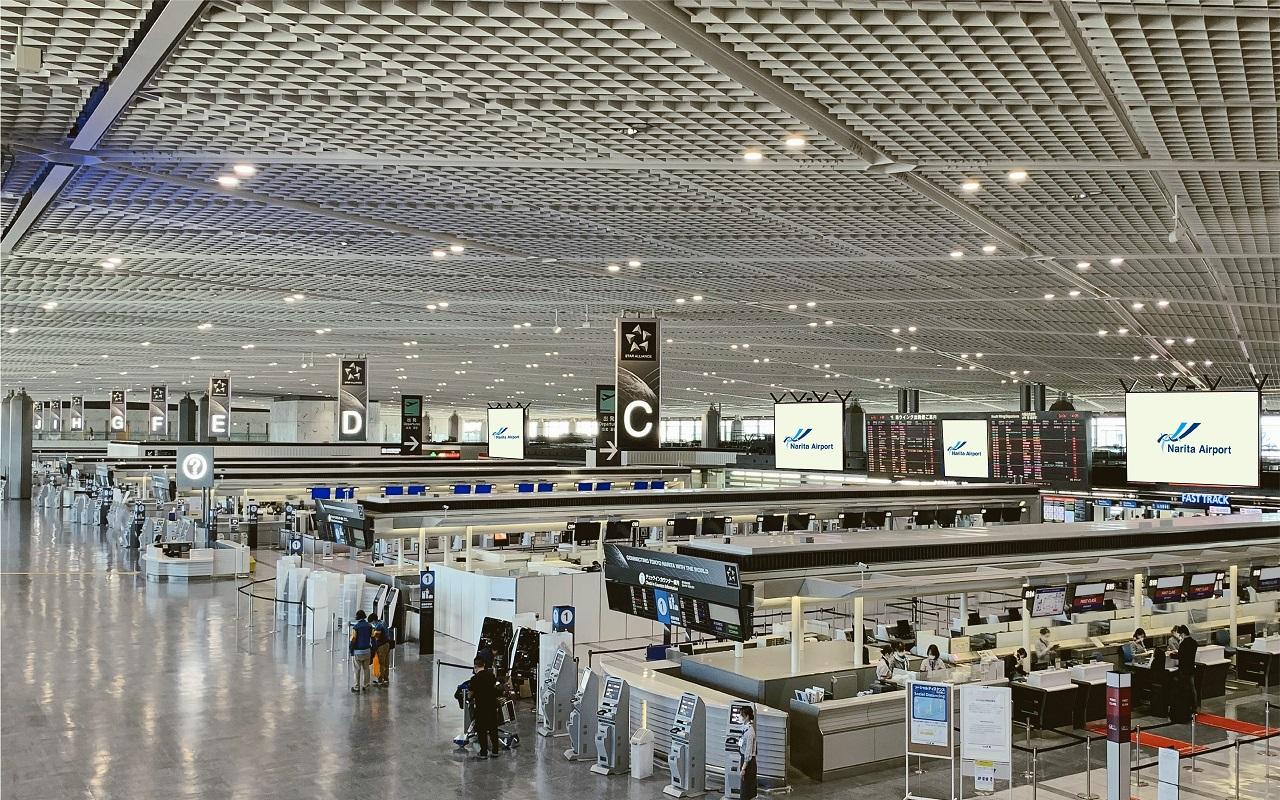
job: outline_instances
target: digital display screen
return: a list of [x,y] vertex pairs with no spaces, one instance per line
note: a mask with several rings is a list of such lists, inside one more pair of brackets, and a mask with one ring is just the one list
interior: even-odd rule
[[701,531],[704,536],[723,536],[726,532],[726,521],[725,517],[711,516],[702,517],[701,524]]
[[677,716],[688,719],[693,718],[697,700],[697,696],[687,693],[682,695],[678,707]]
[[[731,606],[682,595],[674,596],[676,600],[669,609],[670,624],[719,637],[743,640],[752,634],[752,608],[739,609]],[[659,622],[658,606],[654,588],[629,585],[606,581],[606,592],[609,608],[615,611]]]
[[745,707],[739,704],[732,704],[730,711],[730,726],[745,726],[747,722],[746,715],[744,712]]
[[781,532],[784,528],[785,517],[780,514],[767,514],[756,517],[761,532]]
[[984,479],[990,477],[990,461],[988,449],[989,435],[987,419],[943,419],[942,424],[943,464],[943,475],[948,478],[973,478]]
[[810,514],[804,513],[793,513],[787,515],[787,529],[791,531],[803,531],[808,529],[810,524],[811,518]]
[[1162,603],[1179,602],[1185,600],[1185,580],[1183,575],[1157,577],[1153,582],[1149,593],[1153,603]]
[[1074,593],[1071,602],[1072,611],[1078,613],[1103,610],[1105,604],[1105,583],[1092,583],[1075,585]]
[[488,444],[488,457],[495,458],[519,460],[525,458],[525,408],[506,408],[504,409],[488,409],[487,416]]
[[1260,486],[1260,393],[1255,391],[1145,392],[1126,393],[1126,448],[1127,480],[1131,482],[1250,487]]
[[592,545],[599,541],[601,527],[601,523],[597,521],[579,521],[574,523],[573,528],[573,543],[580,545]]
[[775,466],[779,469],[841,471],[844,467],[844,407],[842,401],[831,402],[774,404]]
[[690,537],[696,535],[699,521],[695,518],[686,518],[688,517],[669,520],[673,535]]
[[1200,600],[1219,596],[1218,573],[1199,573],[1192,575],[1187,590],[1187,600]]
[[609,520],[606,525],[606,540],[630,540],[636,521],[630,520]]
[[993,414],[990,419],[990,440],[991,478],[1003,481],[1021,481],[1028,484],[1061,488],[1076,488],[1089,486],[1090,455],[1089,436],[1090,415],[1085,412],[1063,411],[1059,412],[1033,412],[1009,414]]
[[1275,567],[1264,567],[1257,570],[1253,580],[1255,590],[1259,592],[1267,592],[1280,590],[1280,566]]
[[936,414],[871,414],[866,416],[867,476],[883,478],[931,478],[941,474],[939,450],[940,424]]
[[1051,588],[1040,588],[1035,590],[1031,616],[1036,617],[1056,616],[1063,613],[1065,606],[1067,587],[1053,587]]
[[621,679],[613,677],[608,677],[603,694],[605,700],[615,704],[620,700],[622,685]]

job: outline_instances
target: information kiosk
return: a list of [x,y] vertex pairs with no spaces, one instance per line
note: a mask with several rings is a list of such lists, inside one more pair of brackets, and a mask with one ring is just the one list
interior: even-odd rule
[[727,733],[724,741],[725,757],[724,800],[741,800],[743,789],[743,776],[744,766],[739,748],[740,742],[749,724],[744,709],[749,708],[751,704],[743,702],[734,702],[730,707]]
[[606,680],[602,697],[597,714],[596,748],[597,752],[596,763],[590,768],[593,773],[604,775],[625,774],[629,769],[629,686],[620,677],[610,676]]
[[706,775],[706,708],[701,698],[690,692],[684,692],[680,698],[671,731],[668,759],[671,781],[662,791],[666,795],[679,798],[700,796],[705,793]]
[[563,648],[558,648],[540,686],[538,732],[541,736],[558,736],[566,732],[575,684],[576,671],[573,660]]
[[572,702],[572,709],[569,714],[568,729],[570,748],[563,753],[568,760],[596,760],[595,730],[600,694],[600,676],[588,668],[582,676]]

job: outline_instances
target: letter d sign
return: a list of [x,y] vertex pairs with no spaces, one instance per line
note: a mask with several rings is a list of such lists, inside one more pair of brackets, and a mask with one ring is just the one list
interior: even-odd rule
[[341,434],[348,436],[358,435],[363,431],[364,425],[363,417],[358,411],[350,410],[343,410],[341,414]]

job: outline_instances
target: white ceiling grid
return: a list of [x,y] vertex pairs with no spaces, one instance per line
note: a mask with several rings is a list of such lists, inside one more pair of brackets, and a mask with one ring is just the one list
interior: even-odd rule
[[[1280,374],[1280,152],[1277,141],[1280,5],[1274,2],[1134,3],[918,0],[678,0],[667,7],[894,160],[915,167],[912,179],[864,171],[861,159],[627,14],[626,2],[350,2],[346,0],[220,1],[210,7],[71,182],[4,264],[2,379],[48,396],[162,382],[195,387],[212,371],[232,370],[238,390],[255,393],[330,391],[336,353],[370,353],[375,397],[421,389],[439,403],[478,408],[487,400],[530,399],[539,413],[588,413],[592,384],[611,380],[612,317],[627,309],[666,317],[665,397],[672,414],[723,401],[730,410],[763,410],[771,388],[849,388],[879,411],[893,404],[888,385],[921,387],[926,409],[1016,407],[1016,380],[1039,380],[1078,396],[1086,409],[1119,407],[1119,378],[1181,374],[1246,384],[1249,372]],[[4,71],[5,223],[39,171],[38,153],[55,153],[92,88],[108,75],[151,6],[149,2],[6,2],[0,38],[7,59],[18,37],[42,48],[47,69],[33,76]],[[981,250],[994,241],[954,208],[969,209],[1024,242],[1029,253]],[[241,161],[259,169],[237,189],[221,189],[213,179]],[[1168,242],[1174,194],[1184,209],[1180,241]],[[923,185],[953,198],[950,209],[918,190]],[[465,254],[432,255],[451,242],[466,244]],[[1030,178],[1011,185],[1005,172],[1022,166]],[[801,150],[784,145],[797,132],[808,140]],[[112,272],[97,266],[107,256],[123,260]]]

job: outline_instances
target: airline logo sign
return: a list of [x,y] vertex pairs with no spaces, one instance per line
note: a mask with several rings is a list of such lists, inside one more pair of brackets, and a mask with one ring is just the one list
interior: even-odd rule
[[943,455],[943,476],[950,478],[988,478],[990,474],[988,439],[988,421],[984,419],[943,419],[941,435],[945,445]]
[[525,410],[519,407],[514,408],[492,408],[488,410],[488,454],[490,458],[521,459],[525,458]]
[[127,425],[127,413],[126,394],[124,390],[113,390],[110,395],[108,422],[108,428],[111,435],[118,437],[124,437]]
[[163,438],[167,435],[168,413],[167,386],[162,385],[151,386],[148,420],[148,432],[151,437]]
[[618,416],[616,424],[616,449],[621,450],[657,450],[659,446],[661,339],[660,320],[642,320],[621,318],[617,320],[615,402]]
[[74,432],[80,432],[85,430],[84,407],[84,403],[83,396],[72,396],[71,403],[69,429]]
[[341,359],[340,364],[339,399],[339,441],[365,441],[367,436],[368,397],[367,359]]
[[184,446],[176,449],[176,487],[180,490],[185,489],[212,488],[214,484],[214,465],[213,446]]
[[207,415],[207,432],[210,439],[230,438],[231,422],[231,407],[230,380],[229,376],[216,376],[210,378],[208,394]]
[[1233,486],[1257,486],[1259,481],[1260,446],[1259,395],[1256,391],[1129,393],[1126,397],[1126,426],[1128,481],[1139,482]]
[[775,440],[775,465],[779,469],[822,470],[841,471],[844,465],[844,408],[842,402],[774,404],[774,430],[780,432],[789,430],[794,432]]

